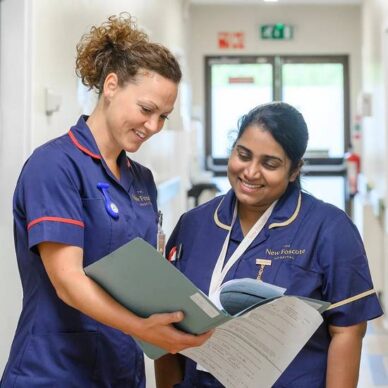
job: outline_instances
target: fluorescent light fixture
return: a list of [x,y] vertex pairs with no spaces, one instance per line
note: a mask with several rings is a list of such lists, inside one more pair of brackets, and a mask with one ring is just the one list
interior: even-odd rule
[[264,0],[264,2],[277,2],[280,0]]

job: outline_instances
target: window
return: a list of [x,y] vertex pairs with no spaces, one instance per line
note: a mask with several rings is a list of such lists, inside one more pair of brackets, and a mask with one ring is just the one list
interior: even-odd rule
[[[345,171],[343,157],[350,139],[348,60],[347,56],[232,56],[220,57],[210,56],[205,58],[206,72],[206,166],[220,176],[225,175],[228,156],[237,132],[239,118],[245,113],[259,104],[277,100],[288,102],[302,112],[308,125],[310,138],[305,158],[305,173],[312,177],[325,176],[325,182],[331,177],[336,177],[333,181],[340,182],[337,186],[341,196],[345,199],[344,184]],[[320,186],[315,183],[309,188]],[[315,178],[310,180],[316,182]]]

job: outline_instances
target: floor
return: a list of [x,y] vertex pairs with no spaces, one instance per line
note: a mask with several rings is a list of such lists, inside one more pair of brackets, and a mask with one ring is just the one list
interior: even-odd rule
[[358,388],[388,388],[388,329],[383,324],[383,318],[379,318],[369,323],[367,333],[363,343],[363,347]]
[[[388,329],[383,327],[383,319],[382,318],[369,322],[367,333],[364,339],[358,388],[388,388]],[[155,386],[153,372],[153,368],[151,360],[146,360],[147,378],[147,388],[154,388]]]

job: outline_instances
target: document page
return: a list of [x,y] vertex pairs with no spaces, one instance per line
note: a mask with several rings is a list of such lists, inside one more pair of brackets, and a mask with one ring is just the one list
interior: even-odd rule
[[210,340],[200,347],[188,349],[181,352],[198,363],[227,387],[233,388],[237,387],[248,388],[270,388],[275,382],[320,325],[322,321],[321,315],[312,307],[295,297],[285,296],[274,300],[266,304],[261,305],[241,316],[234,318],[218,327]]

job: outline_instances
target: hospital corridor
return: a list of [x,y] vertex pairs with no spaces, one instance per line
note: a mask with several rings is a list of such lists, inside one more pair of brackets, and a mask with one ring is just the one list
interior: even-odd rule
[[[0,387],[102,387],[165,388],[169,387],[330,388],[338,378],[344,388],[388,388],[388,207],[388,0],[0,0]],[[133,275],[127,263],[112,276],[108,270],[89,269],[101,260],[116,258],[116,250],[128,245],[134,252],[146,252],[129,244],[143,239],[163,265],[157,269],[139,260],[140,275]],[[153,352],[172,353],[154,362],[147,356]],[[136,296],[125,293],[127,275]],[[202,333],[221,325],[209,339]],[[196,335],[184,335],[175,328],[182,327]],[[225,307],[229,297],[234,309],[232,313]],[[257,286],[264,295],[251,295]],[[177,305],[188,315],[175,313]],[[245,311],[260,300],[260,307]],[[144,374],[142,350],[146,352]],[[261,307],[262,317],[255,317]]]

